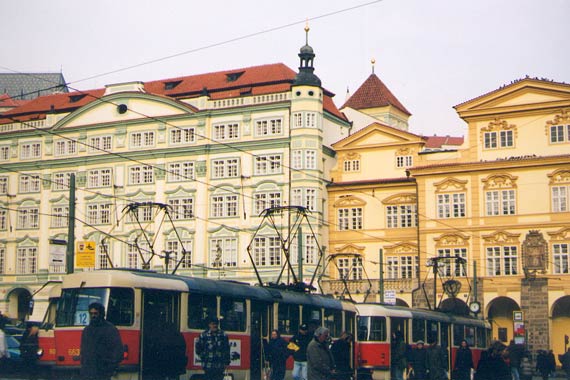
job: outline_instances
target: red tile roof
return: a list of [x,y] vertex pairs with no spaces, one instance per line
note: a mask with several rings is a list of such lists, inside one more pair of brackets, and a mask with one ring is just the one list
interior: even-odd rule
[[0,94],[0,107],[16,107],[24,104],[28,101],[24,100],[16,100],[12,98],[7,94]]
[[400,102],[380,79],[375,74],[371,74],[366,80],[350,98],[346,102],[341,108],[349,107],[358,110],[371,108],[382,107],[390,105],[411,116],[411,114]]
[[435,136],[422,136],[426,141],[425,148],[442,148],[443,145],[450,146],[458,146],[462,145],[464,141],[464,137],[440,136],[433,135]]

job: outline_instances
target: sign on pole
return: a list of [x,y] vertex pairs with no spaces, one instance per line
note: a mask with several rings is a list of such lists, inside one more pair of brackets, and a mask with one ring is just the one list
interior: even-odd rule
[[384,302],[385,304],[394,305],[396,304],[396,291],[394,290],[385,290],[384,293]]
[[79,241],[76,245],[76,267],[87,268],[91,268],[95,267],[95,261],[96,243],[93,241]]
[[49,266],[65,266],[66,245],[67,241],[51,239],[49,247]]

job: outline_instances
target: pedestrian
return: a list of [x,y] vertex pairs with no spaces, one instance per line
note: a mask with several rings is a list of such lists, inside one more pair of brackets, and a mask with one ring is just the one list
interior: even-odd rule
[[307,324],[300,325],[298,333],[296,334],[290,339],[288,347],[293,355],[294,363],[293,371],[292,375],[294,380],[307,380],[307,348],[313,337],[308,332],[308,328]]
[[200,358],[206,379],[211,380],[223,380],[226,367],[230,364],[230,352],[229,339],[223,330],[219,329],[219,321],[216,317],[209,319],[208,328],[200,334],[196,347],[196,352]]
[[329,344],[328,340],[329,336],[329,329],[325,327],[318,327],[314,333],[314,337],[309,344],[307,348],[307,360],[308,376],[307,380],[330,380],[335,373],[334,368],[334,364],[332,356],[329,350]]
[[351,380],[353,371],[351,364],[351,346],[353,339],[353,335],[345,331],[341,333],[341,336],[336,340],[332,343],[330,351],[334,361],[334,366],[336,373],[336,380]]
[[536,370],[541,376],[543,380],[548,380],[548,378],[550,374],[550,365],[548,362],[548,356],[546,351],[544,350],[538,350],[537,354],[536,363]]
[[504,359],[504,355],[506,346],[501,341],[494,341],[487,350],[483,352],[478,363],[477,369],[475,373],[475,380],[512,380],[512,377],[510,369]]
[[30,380],[35,380],[38,375],[38,368],[37,366],[39,346],[38,341],[38,333],[39,329],[38,326],[28,322],[25,330],[22,336],[20,344],[20,354],[22,361],[22,366],[27,375]]
[[506,350],[505,356],[508,358],[511,372],[513,380],[520,380],[520,371],[521,361],[524,350],[523,346],[514,342],[514,340],[511,340]]
[[554,354],[552,349],[550,349],[547,354],[548,364],[549,362],[550,373],[552,377],[555,377],[556,373],[556,362]]
[[186,352],[186,343],[178,328],[173,323],[162,321],[159,324],[157,320],[157,323],[153,324],[145,334],[145,339],[149,340],[148,349],[143,353],[147,364],[145,367],[147,368],[146,375],[154,380],[166,380],[177,379],[186,372],[187,359]]
[[533,374],[531,361],[530,357],[530,353],[528,351],[524,351],[523,355],[522,356],[520,367],[520,374],[521,380],[532,380],[532,376]]
[[123,345],[118,331],[116,327],[105,319],[105,309],[102,304],[95,302],[88,306],[89,317],[90,319],[89,323],[83,330],[81,338],[80,358],[81,368],[81,377],[85,380],[109,380],[117,368],[123,357]]
[[403,380],[403,373],[406,368],[408,363],[406,355],[407,353],[407,345],[403,338],[402,331],[396,331],[391,334],[391,354],[390,359],[391,375],[391,379],[396,380]]
[[452,376],[453,380],[470,380],[471,375],[471,371],[473,368],[473,358],[471,350],[466,340],[462,340],[459,347],[456,352],[453,374]]
[[561,363],[562,369],[565,371],[567,380],[570,380],[570,348],[563,354],[558,356],[559,360]]
[[6,322],[6,318],[0,313],[0,373],[6,372],[7,368],[7,360],[10,356],[8,349],[6,337],[4,330]]
[[408,377],[415,380],[427,380],[427,351],[424,346],[424,341],[420,340],[416,342],[416,345],[413,349],[411,355],[410,366],[409,364],[410,369]]
[[281,336],[280,332],[277,330],[272,330],[270,340],[266,346],[266,358],[270,365],[271,372],[270,373],[270,380],[284,380],[286,369],[286,362],[289,355],[289,351],[287,348],[287,343]]
[[427,358],[428,380],[447,380],[447,363],[445,357],[446,357],[441,346],[440,347],[434,339],[433,341],[429,342],[429,346],[427,350]]

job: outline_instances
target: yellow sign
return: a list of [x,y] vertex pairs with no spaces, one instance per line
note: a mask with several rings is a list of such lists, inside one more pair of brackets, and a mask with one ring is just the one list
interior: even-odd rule
[[91,268],[95,267],[95,261],[96,243],[93,241],[81,241],[76,243],[76,267],[81,268]]

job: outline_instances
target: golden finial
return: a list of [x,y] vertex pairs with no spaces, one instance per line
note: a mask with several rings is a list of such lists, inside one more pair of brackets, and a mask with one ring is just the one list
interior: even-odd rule
[[306,20],[306,24],[304,29],[306,33],[306,45],[308,45],[308,34],[310,30],[308,21],[308,17]]
[[374,68],[376,61],[373,57],[371,60],[372,68],[372,74],[374,74]]

